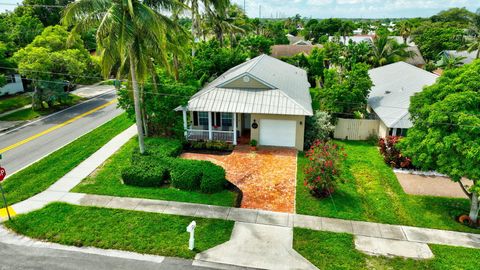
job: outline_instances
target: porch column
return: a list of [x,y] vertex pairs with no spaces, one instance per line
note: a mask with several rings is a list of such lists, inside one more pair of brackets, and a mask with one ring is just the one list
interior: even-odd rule
[[187,111],[186,107],[182,107],[183,120],[184,134],[185,137],[188,141],[188,135],[187,118]]
[[209,140],[212,140],[213,139],[212,124],[212,112],[208,112],[208,132]]
[[237,145],[237,117],[236,113],[233,113],[233,145]]

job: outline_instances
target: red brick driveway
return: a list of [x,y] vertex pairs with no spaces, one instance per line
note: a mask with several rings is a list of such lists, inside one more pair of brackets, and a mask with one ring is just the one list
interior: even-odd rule
[[281,212],[286,212],[293,213],[295,209],[296,163],[297,150],[291,148],[261,147],[255,152],[250,151],[249,146],[239,144],[231,154],[227,155],[200,154],[198,153],[184,153],[181,157],[189,159],[207,160],[223,167],[226,171],[227,175],[227,179],[241,189],[243,193],[242,208],[260,209]]

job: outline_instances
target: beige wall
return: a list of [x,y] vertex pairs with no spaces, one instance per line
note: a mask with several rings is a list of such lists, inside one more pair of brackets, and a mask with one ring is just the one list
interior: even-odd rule
[[381,121],[379,121],[378,136],[380,138],[384,138],[388,136],[389,132],[389,128]]
[[378,134],[380,121],[379,120],[359,119],[347,119],[339,118],[335,127],[334,138],[338,139],[359,140],[366,140],[369,136]]
[[270,89],[270,87],[259,81],[251,77],[248,78],[250,78],[249,82],[245,82],[243,79],[244,76],[241,76],[241,77],[230,82],[222,86],[222,87],[226,88],[245,89]]
[[[251,114],[251,125],[254,120],[259,124],[261,119],[284,120],[289,120],[296,121],[296,139],[295,146],[298,150],[303,151],[304,143],[305,116],[287,115],[282,115],[262,114]],[[251,139],[255,139],[255,140],[259,141],[259,133],[261,126],[256,129],[251,129]]]

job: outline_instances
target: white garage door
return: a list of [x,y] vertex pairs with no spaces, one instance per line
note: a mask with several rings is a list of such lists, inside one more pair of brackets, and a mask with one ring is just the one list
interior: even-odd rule
[[296,122],[294,121],[282,120],[260,119],[259,130],[260,136],[259,144],[261,145],[276,146],[295,147],[296,127]]

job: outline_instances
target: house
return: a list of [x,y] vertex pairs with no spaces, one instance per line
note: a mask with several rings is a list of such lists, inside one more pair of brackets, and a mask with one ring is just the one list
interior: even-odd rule
[[461,57],[462,59],[460,62],[465,65],[465,64],[469,64],[473,62],[473,61],[477,59],[478,51],[473,51],[471,52],[465,51],[447,50],[443,52],[450,57]]
[[329,36],[328,39],[329,42],[333,42],[338,39],[339,42],[343,44],[349,44],[351,40],[353,43],[357,43],[366,42],[370,44],[374,43],[373,42],[374,35],[357,35],[353,36],[344,36],[346,37],[340,36]]
[[291,34],[286,34],[287,39],[289,40],[289,44],[292,45],[300,41],[304,41],[304,38],[301,36],[295,36]]
[[14,94],[19,93],[24,91],[24,88],[21,76],[18,74],[10,74],[6,75],[7,80],[7,84],[2,87],[0,87],[0,96],[10,94]]
[[305,116],[312,116],[313,112],[306,71],[267,55],[261,55],[229,70],[216,79],[190,98],[187,105],[179,107],[175,110],[183,112],[185,135],[187,140],[223,140],[236,145],[241,137],[243,141],[256,140],[259,145],[272,146],[294,147],[303,151],[305,120]]
[[322,48],[322,45],[313,45],[309,44],[311,45],[273,45],[271,49],[271,56],[279,59],[283,57],[291,57],[296,55],[302,53],[306,55],[310,55],[314,48]]
[[408,111],[410,103],[410,99],[414,94],[422,91],[424,87],[434,84],[439,76],[404,62],[397,62],[392,64],[369,70],[369,75],[374,85],[370,93],[368,100],[368,106],[367,110],[373,114],[375,118],[379,120],[378,136],[383,137],[390,135],[405,136],[408,129],[412,127],[412,123],[410,119],[410,115]]

